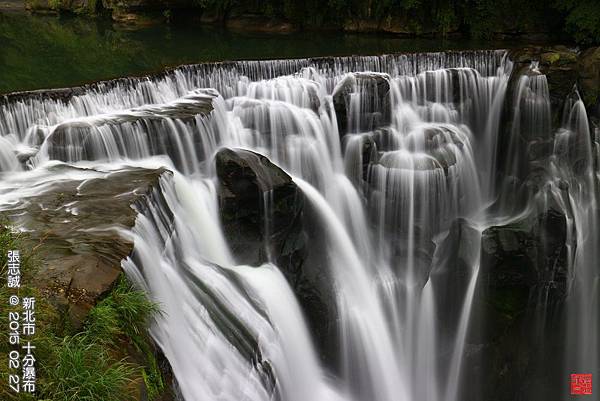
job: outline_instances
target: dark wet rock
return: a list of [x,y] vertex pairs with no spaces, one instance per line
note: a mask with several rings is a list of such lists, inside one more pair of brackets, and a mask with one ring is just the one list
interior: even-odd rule
[[99,12],[109,14],[116,23],[122,27],[128,29],[136,29],[164,23],[170,23],[174,12],[198,12],[201,4],[187,0],[167,0],[163,1],[151,0],[97,0],[96,2]]
[[465,387],[467,394],[461,399],[472,400],[482,399],[500,401],[537,398],[552,399],[554,394],[562,391],[562,358],[564,354],[564,328],[562,324],[567,291],[568,240],[566,218],[561,212],[551,208],[534,216],[507,225],[491,227],[483,231],[481,241],[481,263],[477,285],[472,305],[470,329],[466,347],[474,352],[466,354],[464,375],[471,381],[477,383],[477,391],[473,392],[469,386]]
[[363,140],[361,148],[361,161],[362,159],[361,168],[362,178],[364,181],[368,181],[369,167],[373,164],[377,162],[378,156],[377,146],[374,140],[370,136],[366,136]]
[[[354,119],[358,118],[360,122],[360,127],[354,127],[355,133],[360,132],[371,131],[384,125],[389,124],[390,119],[389,100],[390,85],[386,76],[382,74],[368,73],[355,73],[347,75],[343,81],[338,84],[333,94],[333,100],[340,136],[349,132],[350,118]],[[362,99],[360,105],[360,114],[349,116],[352,94],[362,94]]]
[[548,158],[552,155],[554,148],[554,142],[552,138],[544,140],[545,139],[535,139],[529,143],[527,152],[529,161],[536,161],[543,160]]
[[[137,214],[131,206],[139,199],[145,196],[158,181],[164,170],[132,169],[106,175],[100,178],[56,182],[52,187],[43,193],[26,198],[11,210],[2,212],[3,217],[30,232],[28,240],[37,250],[36,254],[42,262],[41,270],[36,273],[34,285],[47,297],[67,312],[75,328],[80,326],[90,308],[112,288],[121,271],[121,260],[130,255],[134,244],[123,239],[118,230],[132,228]],[[70,168],[62,165],[55,168]]]
[[379,22],[375,20],[370,19],[350,18],[344,22],[343,27],[344,31],[349,32],[357,32],[364,33],[375,32],[379,31]]
[[191,3],[187,0],[117,0],[101,0],[105,9],[114,9],[119,8],[133,10],[155,10],[185,8],[189,8]]
[[387,127],[381,127],[373,132],[372,137],[377,147],[378,151],[384,152],[388,151],[392,151],[397,149],[397,138],[395,138],[395,134],[391,128]]
[[25,0],[25,6],[26,10],[36,14],[45,14],[56,15],[60,10],[57,3],[56,5],[51,2],[47,0],[43,1],[37,1]]
[[525,220],[504,226],[490,227],[483,232],[482,243],[482,266],[481,283],[489,288],[491,301],[495,307],[512,316],[522,312],[528,305],[528,299],[537,292],[542,292],[547,295],[549,303],[563,302],[566,296],[567,276],[567,227],[565,215],[551,208],[534,219]]
[[345,20],[342,27],[345,32],[364,33],[382,32],[402,36],[413,37],[417,36],[421,37],[426,36],[445,36],[459,32],[459,26],[457,21],[452,21],[449,25],[442,28],[412,12],[405,10],[398,12],[396,10],[379,19],[353,16]]
[[116,27],[122,30],[135,30],[149,27],[160,24],[166,20],[165,14],[157,13],[142,13],[125,10],[116,9],[112,11],[112,18]]
[[[266,157],[250,151],[223,149],[216,154],[216,166],[220,184],[220,193],[221,215],[226,235],[230,241],[233,253],[241,262],[253,265],[259,265],[269,261],[269,253],[274,261],[292,254],[304,248],[301,232],[300,216],[303,208],[303,197],[289,175],[269,161]],[[271,244],[270,249],[266,250],[267,244]]]
[[1,1],[0,2],[0,13],[21,13],[26,10],[25,9],[25,2],[22,0],[3,0]]
[[452,32],[456,32],[458,28],[457,24],[453,24],[453,26],[446,28],[444,33],[433,27],[427,28],[415,21],[414,17],[406,13],[402,14],[396,14],[390,15],[383,19],[380,24],[379,29],[384,32],[410,36],[421,35],[448,34]]
[[482,264],[485,268],[482,277],[482,282],[490,288],[493,294],[491,298],[493,306],[508,314],[514,315],[520,313],[526,308],[529,295],[529,290],[535,286],[537,277],[533,252],[535,248],[534,240],[529,232],[519,227],[511,226],[493,227],[483,232],[482,245]]
[[304,196],[288,174],[272,163],[266,157],[250,151],[238,149],[221,149],[216,156],[216,165],[220,186],[219,191],[220,211],[224,234],[236,259],[241,263],[257,266],[272,260],[283,273],[296,295],[303,309],[323,360],[332,365],[337,357],[335,300],[330,277],[325,265],[323,245],[326,241],[316,224],[307,224],[306,220],[313,220],[312,211],[306,208]]

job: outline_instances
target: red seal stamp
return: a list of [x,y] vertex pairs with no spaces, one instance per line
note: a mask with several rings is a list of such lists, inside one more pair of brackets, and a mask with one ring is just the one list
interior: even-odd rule
[[592,395],[592,374],[571,374],[570,391],[571,395]]

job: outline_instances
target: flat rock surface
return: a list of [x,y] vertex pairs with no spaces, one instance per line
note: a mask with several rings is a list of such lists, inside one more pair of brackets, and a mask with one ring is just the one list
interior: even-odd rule
[[[27,243],[36,248],[36,256],[41,262],[40,270],[36,272],[33,284],[40,289],[45,296],[59,304],[68,305],[73,320],[78,323],[102,295],[109,291],[121,272],[120,261],[129,255],[134,245],[122,237],[119,230],[133,227],[137,215],[132,205],[158,183],[160,177],[166,170],[128,167],[124,170],[105,172],[76,168],[65,165],[55,165],[49,169],[48,176],[29,178],[34,184],[28,189],[14,189],[15,195],[7,195],[9,188],[1,188],[0,199],[4,201],[0,214],[15,226],[28,232]],[[18,184],[18,177],[8,183]]]

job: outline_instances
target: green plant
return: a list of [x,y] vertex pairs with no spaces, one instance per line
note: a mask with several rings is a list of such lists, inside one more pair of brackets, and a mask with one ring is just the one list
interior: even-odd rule
[[555,0],[555,7],[566,13],[566,28],[573,36],[577,42],[584,44],[600,43],[600,3],[596,0]]
[[114,341],[115,337],[122,335],[136,336],[140,336],[145,333],[149,318],[160,311],[157,304],[149,301],[144,292],[134,289],[131,283],[123,276],[121,276],[114,288],[108,296],[97,304],[89,313],[86,329],[89,335]]
[[58,401],[93,401],[97,400],[110,401],[124,401],[136,399],[130,385],[133,381],[135,366],[122,360],[115,361],[108,349],[101,344],[93,341],[86,333],[65,338],[51,347],[49,358],[42,360],[42,368],[46,376],[46,384],[41,386],[40,397]]

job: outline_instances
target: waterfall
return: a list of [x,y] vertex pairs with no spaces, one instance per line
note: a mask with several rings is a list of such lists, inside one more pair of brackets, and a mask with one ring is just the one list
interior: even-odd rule
[[[136,208],[139,212],[134,228],[119,232],[134,243],[134,253],[121,264],[127,275],[163,308],[150,327],[150,334],[169,361],[180,397],[187,401],[457,401],[463,399],[466,357],[480,281],[482,237],[488,227],[517,221],[553,206],[565,214],[569,227],[569,331],[567,344],[578,349],[568,369],[598,371],[598,221],[600,139],[592,136],[583,104],[575,93],[566,102],[561,128],[553,132],[547,80],[534,64],[509,91],[513,66],[505,51],[477,51],[359,57],[235,62],[184,66],[154,78],[124,79],[89,85],[58,97],[14,96],[0,100],[0,206],[4,210],[53,181],[74,179],[75,173],[52,173],[56,164],[83,167],[88,175],[134,166],[171,170]],[[317,333],[297,283],[276,259],[271,239],[277,234],[276,217],[281,211],[274,191],[261,189],[255,209],[261,220],[255,224],[262,235],[257,254],[267,256],[259,263],[242,260],[228,236],[220,213],[222,190],[214,155],[224,148],[251,151],[266,158],[283,171],[305,202],[302,216],[311,246],[297,276],[319,268],[320,288],[332,298],[331,332]],[[524,139],[528,145],[551,144],[551,156],[533,165],[525,153]],[[460,266],[451,260],[457,227],[468,227]],[[523,183],[528,173],[541,165],[545,184],[534,188]],[[337,349],[326,349],[315,339],[322,334]],[[512,122],[505,133],[503,115]],[[32,189],[16,189],[22,183]],[[514,110],[504,110],[508,101]]]
[[[267,265],[256,268],[235,265],[220,230],[214,186],[210,181],[195,181],[176,174],[172,181],[162,179],[160,191],[148,205],[148,212],[139,217],[132,234],[135,244],[135,255],[122,263],[124,268],[163,308],[150,332],[171,363],[181,395],[187,400],[271,400],[274,392],[282,399],[299,401],[307,399],[336,400],[340,397],[327,383],[319,365],[299,307],[291,290],[276,266]],[[171,214],[173,227],[168,224]],[[196,358],[189,355],[204,355]]]
[[559,182],[553,182],[550,189],[564,207],[564,212],[572,221],[574,233],[574,246],[572,250],[569,280],[572,296],[567,306],[569,318],[568,340],[570,347],[566,367],[571,371],[597,372],[600,368],[600,317],[600,276],[597,270],[600,254],[598,247],[600,236],[598,202],[600,190],[594,166],[598,164],[599,160],[594,160],[594,150],[597,145],[593,141],[584,104],[577,93],[565,103],[562,125],[554,140],[554,153],[552,162],[553,174]]

